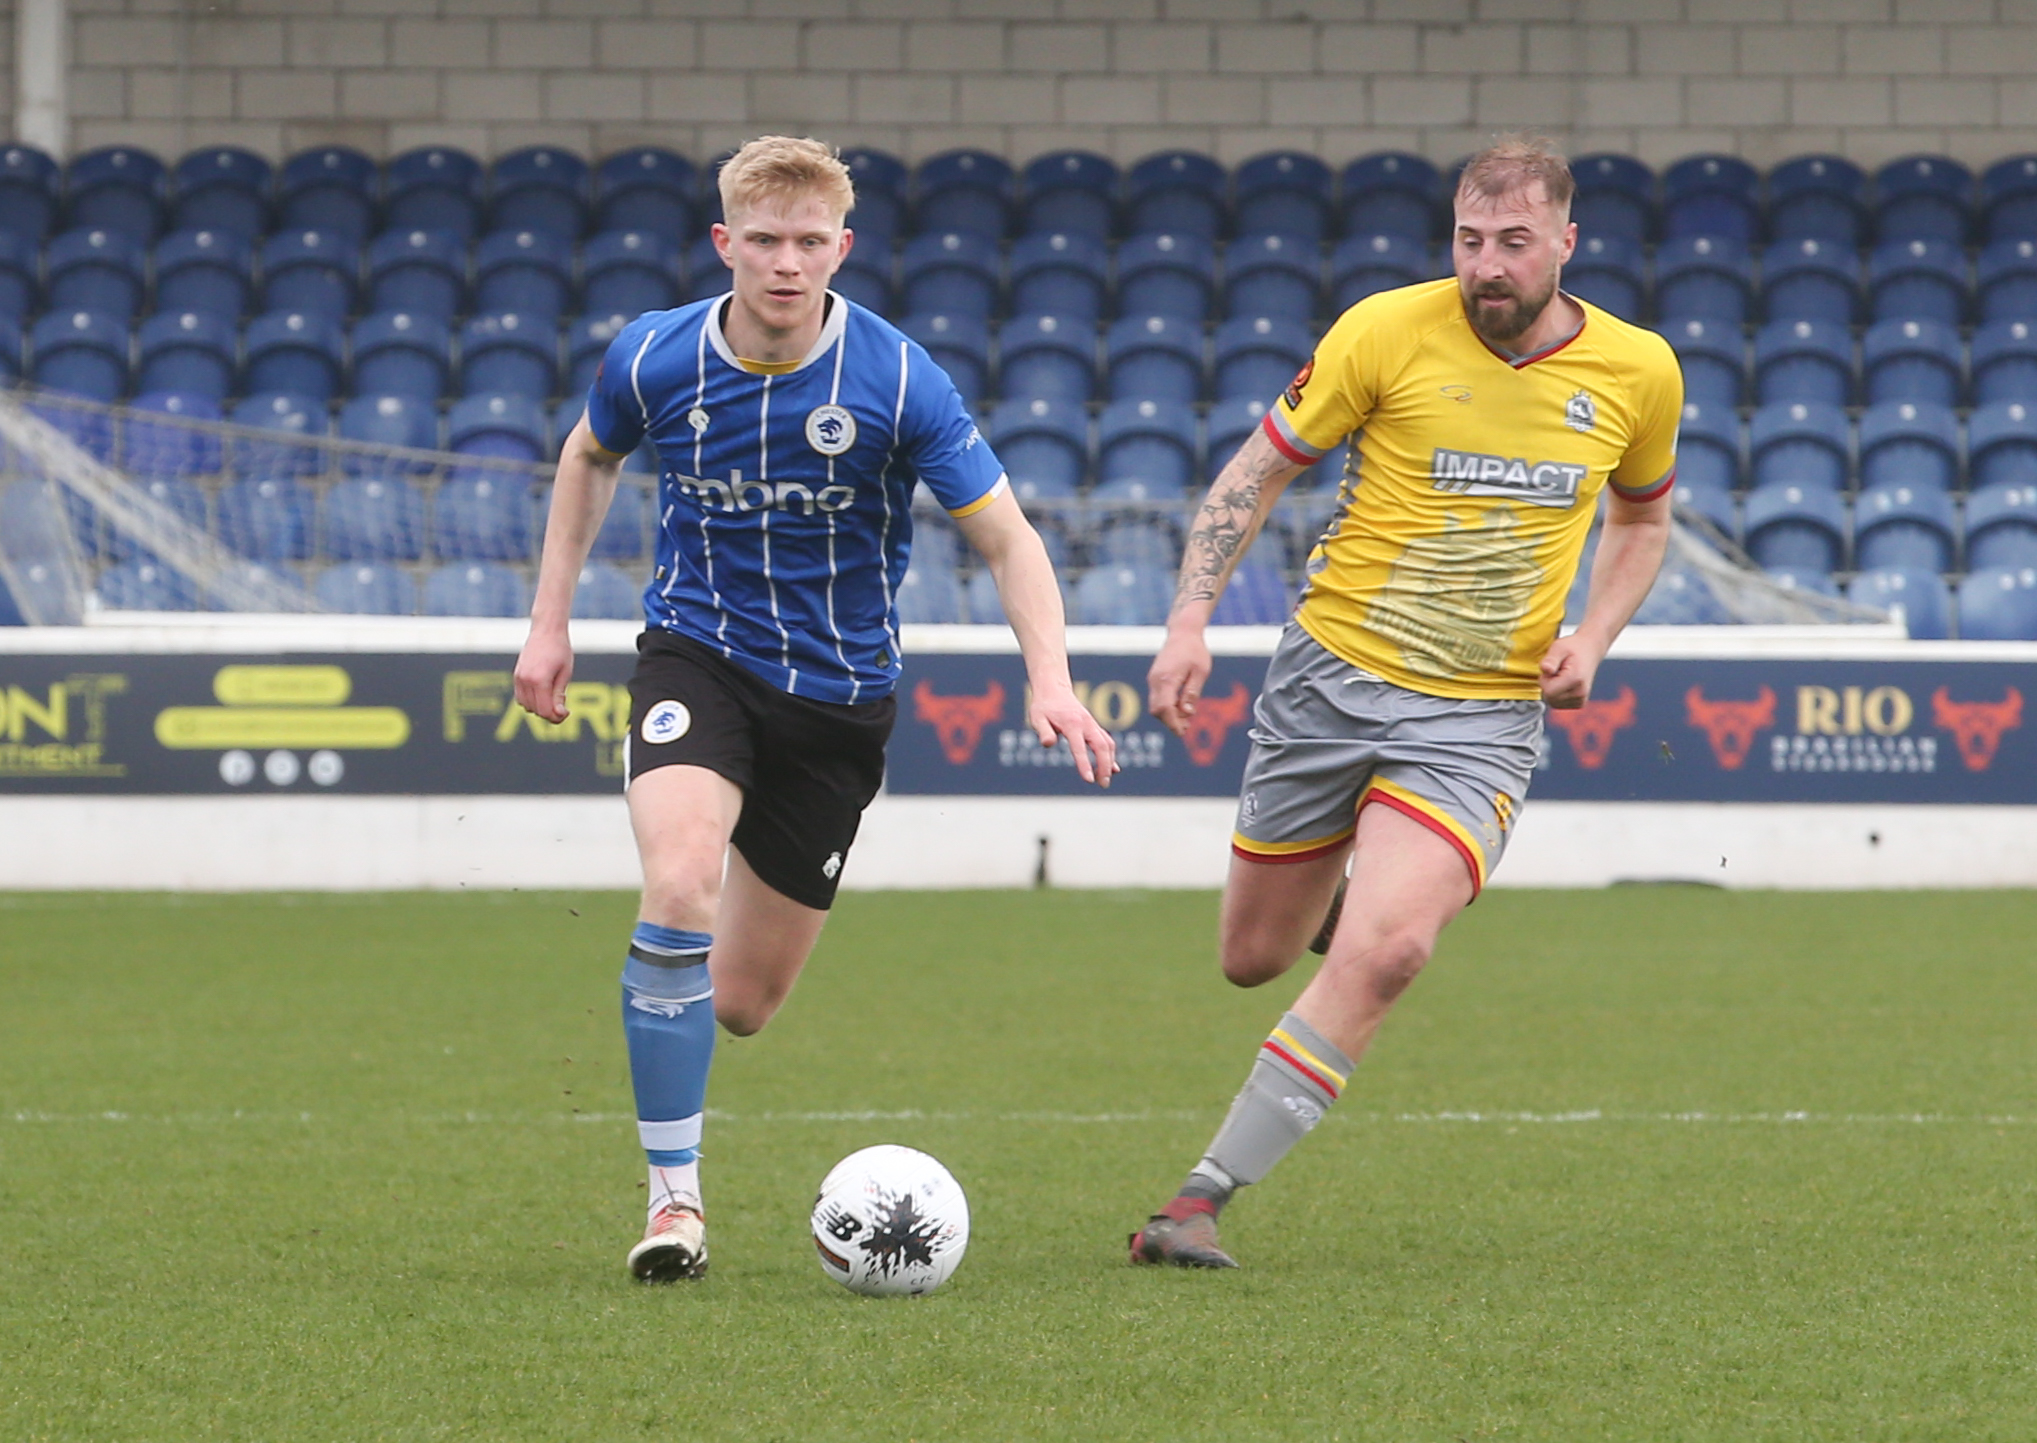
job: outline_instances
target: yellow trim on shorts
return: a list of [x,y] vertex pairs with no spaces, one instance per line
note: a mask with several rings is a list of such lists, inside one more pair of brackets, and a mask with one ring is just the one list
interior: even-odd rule
[[1239,851],[1264,857],[1279,857],[1325,849],[1348,839],[1355,831],[1355,824],[1325,837],[1295,842],[1262,842],[1234,831],[1233,848]]
[[1382,778],[1374,777],[1361,792],[1358,805],[1362,809],[1369,793],[1376,790],[1406,807],[1420,812],[1457,841],[1459,849],[1473,868],[1474,891],[1482,891],[1487,879],[1487,865],[1485,849],[1479,839],[1458,820],[1434,802]]

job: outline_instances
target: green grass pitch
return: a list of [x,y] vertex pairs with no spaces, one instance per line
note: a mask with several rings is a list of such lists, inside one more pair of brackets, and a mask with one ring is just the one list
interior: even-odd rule
[[[615,994],[632,899],[612,894],[301,897],[0,896],[0,1439],[730,1439],[2031,1440],[2037,1427],[2037,894],[1781,896],[1630,888],[1599,893],[1491,893],[1453,928],[1328,1122],[1224,1220],[1244,1271],[1210,1276],[1129,1268],[1123,1240],[1197,1157],[1263,1036],[1308,971],[1253,994],[1218,979],[1208,894],[847,895],[786,1012],[759,1038],[721,1042],[705,1158],[714,1270],[705,1284],[644,1289],[622,1273],[642,1208]],[[924,1300],[861,1300],[821,1275],[806,1230],[814,1184],[840,1155],[881,1140],[925,1147],[952,1167],[973,1201],[973,1247],[950,1286]]]

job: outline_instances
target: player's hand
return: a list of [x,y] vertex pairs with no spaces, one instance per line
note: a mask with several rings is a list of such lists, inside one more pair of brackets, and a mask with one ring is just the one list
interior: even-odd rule
[[1177,736],[1184,736],[1213,666],[1212,658],[1201,627],[1180,629],[1170,627],[1166,640],[1149,671],[1149,710]]
[[567,719],[565,693],[573,673],[574,659],[566,628],[540,628],[535,625],[519,656],[514,673],[515,701],[526,710],[546,721],[556,724]]
[[1054,748],[1064,738],[1069,744],[1079,777],[1107,789],[1112,776],[1118,771],[1114,740],[1069,688],[1063,686],[1048,690],[1034,689],[1027,720],[1043,747]]
[[1579,709],[1587,701],[1602,652],[1576,635],[1557,639],[1544,655],[1540,665],[1540,688],[1545,703],[1553,709]]

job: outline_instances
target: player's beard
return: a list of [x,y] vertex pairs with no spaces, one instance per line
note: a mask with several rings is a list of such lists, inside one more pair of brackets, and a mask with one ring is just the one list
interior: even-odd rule
[[[1525,294],[1506,282],[1483,282],[1476,285],[1464,301],[1467,318],[1485,340],[1504,344],[1513,342],[1536,322],[1556,293],[1558,276],[1552,271],[1543,286],[1535,293]],[[1492,311],[1478,303],[1487,296],[1509,298],[1513,304]]]

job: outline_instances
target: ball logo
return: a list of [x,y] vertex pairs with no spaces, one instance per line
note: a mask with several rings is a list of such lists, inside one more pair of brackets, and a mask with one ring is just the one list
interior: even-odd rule
[[642,739],[649,745],[660,745],[673,742],[683,737],[690,730],[691,718],[689,708],[676,700],[665,700],[654,705],[645,716],[641,728]]
[[809,413],[805,425],[806,438],[813,449],[822,455],[832,457],[842,455],[854,445],[858,433],[854,416],[844,407],[831,403],[819,406]]

